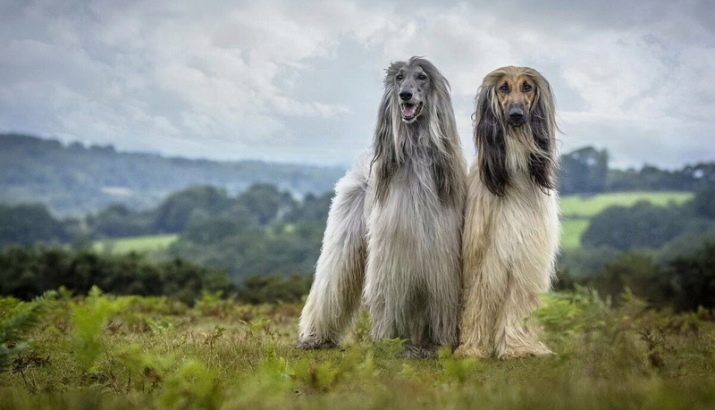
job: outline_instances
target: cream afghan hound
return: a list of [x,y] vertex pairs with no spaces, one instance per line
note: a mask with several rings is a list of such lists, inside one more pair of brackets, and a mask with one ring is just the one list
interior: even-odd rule
[[535,69],[509,66],[497,69],[486,76],[477,97],[474,134],[478,157],[468,177],[463,246],[464,301],[460,326],[460,345],[456,354],[483,357],[492,355],[501,358],[549,354],[550,350],[539,341],[529,318],[537,306],[539,293],[549,291],[559,242],[559,224],[555,172],[556,165],[555,142],[555,106],[549,83]]
[[313,284],[300,318],[298,347],[307,349],[337,346],[353,319],[362,299],[371,317],[371,335],[373,339],[398,338],[408,339],[408,355],[420,357],[432,355],[435,345],[456,346],[458,341],[457,326],[461,288],[461,239],[466,173],[447,81],[430,61],[413,56],[409,61],[393,63],[387,70],[374,139],[373,154],[358,162],[336,185],[336,193],[332,202]]

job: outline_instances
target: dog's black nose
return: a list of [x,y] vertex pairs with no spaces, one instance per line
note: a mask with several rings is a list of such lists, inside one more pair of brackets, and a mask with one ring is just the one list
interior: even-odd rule
[[509,121],[514,124],[520,124],[524,122],[525,114],[523,108],[518,106],[514,106],[509,108],[508,113]]
[[404,101],[407,101],[411,99],[412,97],[412,93],[410,92],[404,91],[399,93],[400,98]]

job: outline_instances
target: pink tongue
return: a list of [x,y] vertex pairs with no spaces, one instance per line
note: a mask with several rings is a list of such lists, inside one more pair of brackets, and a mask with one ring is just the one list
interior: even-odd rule
[[417,107],[416,103],[415,105],[408,106],[410,105],[405,105],[401,107],[401,113],[403,117],[411,117],[415,115]]

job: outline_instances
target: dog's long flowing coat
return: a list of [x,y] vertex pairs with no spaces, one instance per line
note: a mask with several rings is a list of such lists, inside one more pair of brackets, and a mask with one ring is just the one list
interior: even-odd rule
[[361,161],[337,183],[312,287],[300,319],[298,346],[304,348],[328,347],[337,344],[352,321],[362,298],[371,316],[373,338],[406,338],[414,346],[456,345],[461,285],[461,234],[465,188],[465,169],[447,82],[435,67],[425,59],[413,57],[407,62],[395,62],[387,69],[384,94],[380,105],[372,155]]
[[463,244],[464,305],[462,310],[459,355],[510,357],[545,354],[550,352],[539,340],[528,320],[537,305],[539,294],[549,290],[559,241],[557,193],[555,189],[555,115],[554,101],[548,82],[535,70],[522,67],[502,67],[486,76],[478,94],[474,133],[478,158],[468,177]]

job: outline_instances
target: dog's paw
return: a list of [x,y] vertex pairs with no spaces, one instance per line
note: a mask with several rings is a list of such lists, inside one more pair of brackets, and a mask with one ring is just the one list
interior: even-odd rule
[[301,340],[296,343],[295,348],[305,350],[310,350],[329,349],[337,347],[336,343],[330,340]]
[[459,357],[471,357],[484,358],[489,357],[489,354],[483,349],[474,345],[470,345],[462,344],[454,351],[454,356]]

